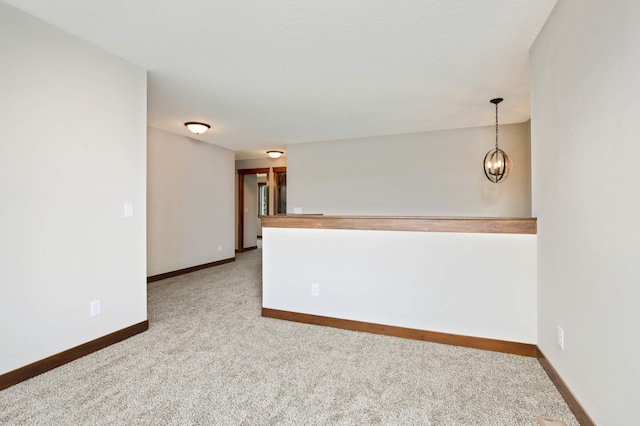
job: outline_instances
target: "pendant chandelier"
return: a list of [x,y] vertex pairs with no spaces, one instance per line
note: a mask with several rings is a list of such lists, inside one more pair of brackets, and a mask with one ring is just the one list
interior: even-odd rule
[[486,155],[483,162],[483,167],[485,175],[492,183],[500,183],[507,179],[512,168],[512,162],[505,152],[499,148],[498,141],[498,104],[503,101],[503,98],[496,98],[489,101],[495,105],[496,111],[496,137],[495,148],[489,151]]

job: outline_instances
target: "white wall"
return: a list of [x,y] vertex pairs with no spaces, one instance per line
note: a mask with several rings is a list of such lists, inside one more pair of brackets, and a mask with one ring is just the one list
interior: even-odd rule
[[149,127],[148,132],[148,272],[150,276],[235,257],[234,220],[234,155],[232,151],[186,137]]
[[[529,123],[500,126],[500,145],[515,162],[511,176],[503,183],[493,184],[484,177],[482,162],[486,153],[495,145],[495,126],[359,139],[287,145],[288,196],[288,212],[292,213],[296,207],[301,207],[303,213],[319,213],[341,215],[475,216],[502,217],[529,217],[531,213],[530,154]],[[495,116],[494,107],[487,100],[487,115]],[[500,108],[508,108],[508,100],[504,100]]]
[[286,156],[281,156],[280,158],[276,159],[269,158],[265,156],[265,158],[247,159],[240,160],[236,160],[236,169],[266,168],[279,167],[285,167],[287,158]]
[[244,228],[243,237],[244,239],[243,248],[256,247],[257,243],[257,222],[256,220],[258,212],[257,205],[257,197],[258,193],[257,186],[257,176],[254,174],[249,174],[244,176],[244,214],[243,218]]
[[[536,235],[478,234],[423,232],[263,228],[263,307],[302,313],[433,331],[535,344],[536,340]],[[319,296],[312,296],[311,283],[319,284]]]
[[[118,330],[146,320],[146,196],[146,72],[5,4],[0,2],[0,95],[0,374],[10,371]],[[102,300],[102,315],[90,318],[90,301]],[[123,218],[123,203],[133,203],[134,217]]]
[[[561,0],[557,5],[531,50],[533,197],[534,213],[538,218],[539,346],[596,423],[602,425],[638,425],[637,408],[640,404],[640,341],[638,329],[640,322],[640,262],[639,257],[640,175],[640,57],[640,4],[637,0]],[[565,347],[563,352],[556,344],[556,328],[559,324],[565,330]]]

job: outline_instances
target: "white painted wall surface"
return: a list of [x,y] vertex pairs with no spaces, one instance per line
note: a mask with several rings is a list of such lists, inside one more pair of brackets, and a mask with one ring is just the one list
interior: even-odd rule
[[[343,230],[263,228],[263,307],[288,311],[433,331],[535,344],[536,338],[536,235],[477,234]],[[319,284],[319,296],[311,296],[311,283]]]
[[257,176],[254,174],[244,176],[244,217],[243,215],[244,230],[243,234],[244,240],[243,244],[244,248],[253,247],[257,247],[257,222],[256,220],[258,212],[257,207],[257,197],[258,193],[257,186]]
[[[518,124],[500,126],[500,147],[504,149],[514,162],[513,172],[505,182],[493,185],[484,175],[482,165],[485,154],[495,145],[495,126],[315,143],[292,144],[287,146],[288,213],[293,213],[296,207],[302,208],[302,213],[321,213],[331,215],[391,215],[432,216],[509,217],[531,217],[530,142],[529,122]],[[496,108],[487,100],[487,115],[494,117]],[[503,109],[509,107],[508,98],[499,106]]]
[[147,263],[150,276],[235,257],[234,214],[234,155],[232,151],[176,134],[148,127],[148,235],[147,240],[148,254]]
[[277,159],[273,159],[266,157],[266,151],[264,159],[263,158],[236,160],[236,169],[266,168],[279,167],[285,167],[287,156],[282,156]]
[[[146,75],[145,71],[5,4],[0,3],[0,176],[0,374],[5,373],[121,329],[146,320]],[[90,319],[90,301],[101,299],[102,314]],[[133,203],[133,218],[123,218],[124,203]]]
[[[600,425],[637,425],[640,402],[640,335],[637,328],[640,323],[640,228],[637,221],[640,216],[640,166],[640,3],[636,0],[582,1],[560,0],[531,49],[533,197],[534,213],[538,218],[538,256],[539,346],[596,423]],[[563,351],[556,344],[556,328],[559,324],[564,328],[565,346]]]

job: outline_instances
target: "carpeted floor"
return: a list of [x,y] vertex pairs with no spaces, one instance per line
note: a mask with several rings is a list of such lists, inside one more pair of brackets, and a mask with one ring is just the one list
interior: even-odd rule
[[260,317],[261,299],[261,249],[239,255],[236,262],[149,284],[149,331],[0,392],[0,425],[263,425],[280,424],[311,425],[536,425],[536,415],[564,419],[570,426],[579,424],[535,359],[517,356],[295,323]]

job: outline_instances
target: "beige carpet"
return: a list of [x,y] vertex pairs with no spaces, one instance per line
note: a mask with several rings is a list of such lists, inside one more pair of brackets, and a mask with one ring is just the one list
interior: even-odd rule
[[239,255],[237,262],[149,284],[149,331],[0,392],[0,425],[268,425],[272,424],[319,425],[537,425],[537,416],[565,420],[569,426],[579,424],[535,359],[517,356],[307,325],[260,317],[260,249]]

